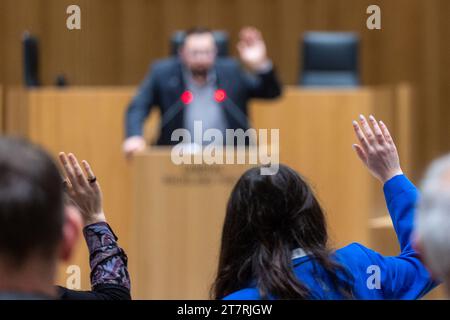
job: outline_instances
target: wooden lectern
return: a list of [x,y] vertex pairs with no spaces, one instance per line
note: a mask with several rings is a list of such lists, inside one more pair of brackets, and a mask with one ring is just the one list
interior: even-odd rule
[[134,212],[133,220],[132,247],[130,254],[130,264],[133,277],[133,297],[140,299],[208,299],[208,291],[213,279],[218,259],[221,231],[228,197],[234,185],[244,171],[252,166],[251,164],[219,165],[191,164],[175,165],[171,159],[171,148],[152,148],[134,158],[132,168]]

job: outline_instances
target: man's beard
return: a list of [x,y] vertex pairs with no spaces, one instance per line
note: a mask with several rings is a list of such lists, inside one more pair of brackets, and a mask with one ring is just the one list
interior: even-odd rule
[[208,69],[206,68],[194,68],[190,70],[192,71],[191,72],[193,77],[206,77],[208,73]]

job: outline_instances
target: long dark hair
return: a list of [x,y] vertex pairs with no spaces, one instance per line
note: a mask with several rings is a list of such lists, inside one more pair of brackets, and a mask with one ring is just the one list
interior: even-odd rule
[[350,282],[342,279],[339,275],[350,277],[344,268],[331,258],[331,249],[327,247],[328,237],[325,217],[321,207],[308,184],[292,169],[282,164],[275,175],[260,175],[260,167],[253,168],[244,173],[235,186],[229,198],[223,230],[220,257],[217,275],[211,291],[212,298],[219,299],[252,284],[258,288],[262,298],[293,299],[305,299],[312,298],[312,293],[295,275],[292,259],[292,251],[297,248],[303,248],[325,270],[335,287],[346,299],[351,297]]

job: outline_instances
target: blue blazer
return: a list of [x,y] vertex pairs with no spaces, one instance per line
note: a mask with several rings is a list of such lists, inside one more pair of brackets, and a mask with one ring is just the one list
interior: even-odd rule
[[[180,99],[186,88],[183,77],[181,60],[177,57],[159,60],[153,64],[126,112],[125,118],[126,136],[141,135],[144,122],[153,106],[158,106],[161,113],[163,126],[160,127],[160,133],[157,143],[159,145],[171,145],[179,143],[171,141],[171,135],[174,130],[183,127],[184,106]],[[272,99],[281,95],[282,89],[273,69],[267,72],[254,75],[244,71],[237,60],[230,58],[217,58],[214,67],[216,75],[216,82],[217,88],[226,91],[227,97],[221,104],[227,120],[227,128],[234,129],[248,129],[247,112],[247,101],[252,98],[259,98]]]
[[[354,278],[350,283],[355,299],[418,299],[427,293],[437,285],[432,279],[429,273],[419,258],[418,254],[413,248],[411,242],[411,235],[413,228],[415,206],[418,195],[416,187],[403,175],[397,175],[386,182],[383,189],[387,205],[400,246],[401,252],[398,256],[390,257],[384,256],[358,243],[353,243],[335,252],[335,258]],[[343,299],[342,295],[334,289],[323,269],[315,264],[310,257],[305,256],[292,261],[299,280],[309,288],[313,299]],[[258,289],[253,287],[248,287],[228,295],[225,300],[261,299]]]

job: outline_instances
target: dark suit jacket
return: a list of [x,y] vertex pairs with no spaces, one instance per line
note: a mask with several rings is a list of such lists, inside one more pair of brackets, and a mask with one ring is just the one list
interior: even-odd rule
[[[136,95],[130,104],[126,112],[126,136],[142,135],[143,124],[150,112],[152,107],[156,105],[160,108],[163,125],[160,129],[160,134],[157,145],[172,145],[178,143],[171,141],[171,135],[174,130],[183,127],[184,107],[180,99],[186,87],[184,82],[181,61],[176,57],[161,60],[153,64],[148,74],[142,83]],[[226,91],[227,97],[222,103],[228,125],[227,128],[234,129],[241,128],[245,130],[248,128],[247,113],[247,103],[250,98],[264,98],[269,99],[278,97],[281,93],[281,87],[273,69],[268,72],[254,75],[244,71],[237,60],[230,58],[217,58],[214,66],[217,79],[217,88]]]

